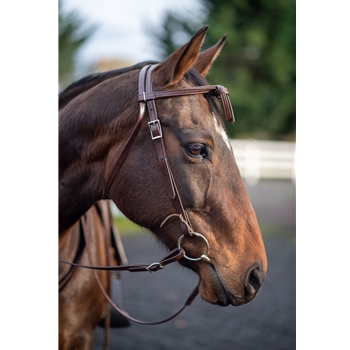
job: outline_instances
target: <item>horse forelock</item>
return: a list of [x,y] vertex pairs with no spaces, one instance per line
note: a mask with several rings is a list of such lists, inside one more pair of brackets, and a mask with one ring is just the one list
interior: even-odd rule
[[[217,97],[210,93],[203,94],[203,95],[209,105],[209,109],[213,117],[214,121],[214,129],[218,133],[232,153],[232,149],[230,143],[223,120],[222,115],[223,112],[218,101]],[[185,75],[185,80],[192,85],[197,86],[201,86],[209,84],[195,69],[190,69]]]
[[[207,102],[210,110],[217,120],[218,124],[224,126],[221,116],[221,111],[218,102],[217,98],[210,93],[205,93],[203,95]],[[208,85],[208,83],[205,78],[200,75],[196,70],[191,68],[185,75],[184,78],[187,82],[194,86],[201,86]]]

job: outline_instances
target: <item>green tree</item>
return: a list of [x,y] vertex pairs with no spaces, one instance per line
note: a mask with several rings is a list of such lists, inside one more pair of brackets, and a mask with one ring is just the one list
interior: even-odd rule
[[226,125],[231,137],[251,137],[267,139],[294,139],[296,126],[295,119],[296,109],[295,86],[296,82],[295,69],[295,25],[296,7],[295,0],[276,0],[272,1],[256,0],[200,0],[206,12],[196,16],[192,14],[180,15],[174,12],[169,12],[164,21],[164,31],[153,31],[164,57],[171,53],[180,44],[178,38],[183,38],[183,44],[203,25],[208,24],[209,28],[203,49],[215,44],[224,33],[229,34],[225,45],[207,77],[210,83],[225,85],[229,90],[231,99],[237,122],[233,125]]
[[62,1],[59,1],[59,84],[61,88],[65,87],[75,79],[75,73],[76,69],[75,64],[75,58],[81,45],[91,36],[96,29],[96,26],[86,26],[84,18],[83,20],[76,11],[69,12],[63,11],[62,6],[63,6]]

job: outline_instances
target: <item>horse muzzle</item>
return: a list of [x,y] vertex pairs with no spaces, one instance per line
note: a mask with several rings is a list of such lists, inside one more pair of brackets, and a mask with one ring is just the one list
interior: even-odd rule
[[205,301],[222,306],[227,306],[229,305],[238,306],[246,304],[253,300],[257,293],[265,278],[265,274],[261,263],[257,262],[248,268],[243,277],[243,279],[232,278],[232,276],[222,275],[220,273],[215,267],[215,263],[202,265],[198,272],[200,276],[201,280],[199,291],[201,296]]

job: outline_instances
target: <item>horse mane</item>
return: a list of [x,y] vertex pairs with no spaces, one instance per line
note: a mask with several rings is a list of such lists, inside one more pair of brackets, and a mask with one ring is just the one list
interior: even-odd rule
[[66,106],[69,102],[82,93],[88,90],[102,82],[109,79],[123,74],[133,70],[137,70],[148,64],[154,64],[159,63],[154,61],[145,61],[134,65],[123,68],[100,73],[94,73],[86,76],[77,81],[76,81],[71,84],[64,90],[59,94],[59,110]]
[[[156,64],[159,62],[153,61],[144,61],[131,66],[100,73],[94,73],[86,76],[76,81],[71,84],[64,90],[59,94],[59,110],[66,106],[69,102],[82,93],[88,90],[102,82],[112,78],[134,70],[140,70],[144,66],[148,64]],[[191,68],[185,73],[184,78],[195,86],[200,86],[207,85],[206,81],[196,70]],[[217,117],[221,115],[221,112],[218,106],[217,100],[209,93],[205,93],[207,94],[203,94],[209,105],[210,109],[214,114]],[[216,119],[218,119],[219,123],[223,124],[220,117]]]

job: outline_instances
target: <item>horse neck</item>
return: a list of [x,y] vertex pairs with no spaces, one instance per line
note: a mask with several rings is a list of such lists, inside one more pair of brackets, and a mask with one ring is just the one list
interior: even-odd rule
[[[130,82],[131,73],[108,80],[101,84],[72,100],[60,113],[59,154],[60,161],[59,176],[59,194],[60,232],[68,228],[97,201],[105,198],[105,184],[108,174],[107,161],[117,155],[132,127],[137,118],[138,112],[136,82]],[[122,90],[124,99],[117,99]]]

